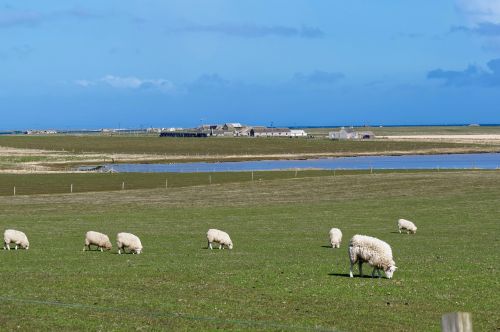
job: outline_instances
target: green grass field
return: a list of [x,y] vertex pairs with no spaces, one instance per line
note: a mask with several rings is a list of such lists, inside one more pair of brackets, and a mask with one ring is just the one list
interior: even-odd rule
[[456,143],[434,142],[360,141],[334,141],[326,139],[259,138],[217,138],[174,138],[143,136],[67,136],[58,135],[54,136],[6,136],[0,137],[0,146],[7,147],[54,150],[78,153],[86,152],[107,153],[125,153],[171,155],[178,155],[196,157],[196,155],[234,155],[259,154],[308,153],[342,153],[346,154],[369,153],[381,153],[395,151],[416,151],[424,149],[445,149],[456,148],[487,149],[484,145]]
[[[500,171],[458,172],[404,172],[280,179],[158,189],[143,189],[108,192],[0,197],[0,222],[2,229],[13,228],[25,231],[30,239],[30,250],[0,251],[3,264],[0,321],[3,330],[206,330],[224,329],[243,330],[439,331],[441,314],[453,311],[472,312],[474,329],[478,331],[496,330],[500,325],[498,312],[500,287],[498,278],[500,194]],[[348,278],[347,242],[356,233],[376,236],[391,244],[398,268],[393,279]],[[142,255],[118,255],[115,248],[109,252],[82,252],[84,235],[89,229],[108,233],[113,242],[117,232],[128,231],[137,234],[142,240],[144,251]],[[206,250],[205,232],[210,226],[226,230],[234,241],[234,250]],[[413,220],[419,228],[416,235],[398,234],[395,221],[402,217]],[[327,248],[330,227],[342,228],[344,239],[340,249]]]

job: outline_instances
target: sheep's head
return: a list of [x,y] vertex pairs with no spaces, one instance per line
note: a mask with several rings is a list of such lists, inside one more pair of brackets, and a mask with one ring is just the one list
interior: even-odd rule
[[393,275],[394,272],[396,271],[397,267],[393,265],[390,266],[384,271],[387,277],[387,278],[391,279]]
[[142,252],[142,248],[138,248],[134,250],[136,254],[140,254]]
[[228,247],[230,250],[233,249],[233,245],[231,241],[228,246]]
[[23,243],[20,243],[20,247],[27,250],[29,249],[29,241],[27,241]]
[[110,241],[108,241],[104,244],[104,248],[107,250],[111,250],[112,249],[112,245]]

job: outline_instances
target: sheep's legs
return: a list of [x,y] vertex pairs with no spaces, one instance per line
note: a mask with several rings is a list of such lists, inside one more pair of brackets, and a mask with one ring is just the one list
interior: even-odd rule
[[375,273],[377,273],[378,277],[381,278],[381,270],[375,267],[374,268],[372,272],[372,277],[375,277]]
[[350,267],[350,277],[353,278],[353,269],[354,263],[351,262]]
[[18,250],[18,245],[16,243],[15,248],[15,250]]
[[209,240],[208,245],[208,247],[211,251],[213,249],[212,244]]
[[103,251],[102,247],[97,247],[101,249],[100,250],[102,253]]
[[9,243],[5,243],[4,247],[4,251],[5,249],[10,250],[10,246]]
[[362,266],[363,262],[360,260],[358,263],[359,269],[359,273],[360,277],[363,277]]

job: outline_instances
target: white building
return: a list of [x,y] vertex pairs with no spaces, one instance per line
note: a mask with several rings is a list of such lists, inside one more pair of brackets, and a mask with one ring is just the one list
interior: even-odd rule
[[303,130],[299,130],[291,129],[290,132],[289,136],[292,137],[307,137],[307,133]]
[[341,127],[340,131],[335,131],[329,132],[328,136],[330,139],[341,140],[365,139],[371,139],[375,138],[375,136],[373,132],[369,131],[360,132],[356,132],[352,127],[347,129],[343,127]]

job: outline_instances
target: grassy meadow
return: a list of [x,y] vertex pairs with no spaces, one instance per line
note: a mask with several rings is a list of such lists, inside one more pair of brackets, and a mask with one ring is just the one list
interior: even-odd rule
[[417,142],[377,140],[357,141],[333,141],[328,139],[280,138],[213,137],[205,138],[174,138],[151,136],[111,136],[89,135],[82,136],[70,135],[56,135],[52,136],[0,136],[0,146],[27,149],[39,149],[77,153],[109,153],[142,154],[173,155],[190,156],[195,159],[197,155],[222,155],[277,154],[336,153],[350,155],[365,153],[375,154],[379,153],[427,150],[434,150],[457,149],[464,149],[489,151],[487,146],[478,144],[437,142]]
[[[183,330],[187,331],[224,329],[241,330],[439,331],[441,314],[453,311],[472,312],[474,329],[478,331],[494,330],[500,326],[498,311],[500,286],[498,279],[500,194],[500,171],[454,171],[450,172],[396,172],[313,176],[300,178],[277,178],[251,182],[231,182],[159,189],[146,189],[85,193],[0,197],[0,226],[24,230],[30,238],[30,250],[0,251],[3,269],[0,321],[4,330]],[[376,236],[391,244],[398,269],[392,279],[348,278],[347,242],[356,233]],[[109,252],[82,252],[84,235],[89,229],[108,233],[113,243],[117,232],[128,231],[140,236],[144,247],[142,255],[118,255],[115,247]],[[234,242],[234,250],[207,250],[205,231],[211,227],[227,230]],[[328,249],[328,231],[332,226],[341,228],[345,236],[340,249]],[[396,224],[398,217],[413,220],[419,228],[416,235],[398,234]],[[365,274],[372,270],[365,266]]]

